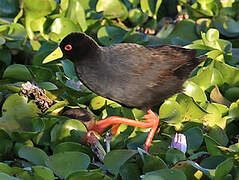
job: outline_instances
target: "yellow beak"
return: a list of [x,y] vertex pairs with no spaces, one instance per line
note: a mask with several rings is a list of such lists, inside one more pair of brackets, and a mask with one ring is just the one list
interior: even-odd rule
[[42,63],[44,64],[55,60],[60,58],[63,57],[63,54],[59,46],[57,49],[56,49],[44,59]]

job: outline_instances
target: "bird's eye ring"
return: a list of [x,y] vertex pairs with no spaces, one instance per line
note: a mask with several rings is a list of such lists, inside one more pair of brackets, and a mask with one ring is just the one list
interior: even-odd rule
[[72,50],[72,46],[69,44],[68,44],[63,48],[67,51],[68,51]]

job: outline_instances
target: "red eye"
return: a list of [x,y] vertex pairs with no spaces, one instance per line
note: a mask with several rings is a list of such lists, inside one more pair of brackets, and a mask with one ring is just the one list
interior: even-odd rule
[[68,51],[72,50],[72,46],[69,44],[68,44],[63,48],[67,51]]

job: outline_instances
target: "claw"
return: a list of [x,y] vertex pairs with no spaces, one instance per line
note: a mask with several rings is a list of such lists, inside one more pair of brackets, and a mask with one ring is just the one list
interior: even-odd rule
[[[155,113],[150,110],[147,111],[147,113],[149,114],[145,115],[148,119],[147,120],[152,122],[153,123],[150,131],[148,134],[147,138],[144,145],[144,150],[148,152],[151,145],[151,143],[156,132],[158,127],[159,121],[159,119],[156,113]],[[158,133],[160,130],[159,128]]]

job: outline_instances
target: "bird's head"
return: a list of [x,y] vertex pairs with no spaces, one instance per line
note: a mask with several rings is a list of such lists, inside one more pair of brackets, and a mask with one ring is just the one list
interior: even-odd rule
[[92,54],[92,50],[95,51],[98,46],[96,42],[90,37],[87,35],[83,33],[72,33],[68,35],[60,42],[60,43],[59,47],[50,54],[44,59],[42,63],[47,63],[58,59],[63,57],[68,59],[74,62],[74,61],[78,61],[91,54]]

